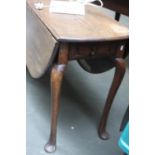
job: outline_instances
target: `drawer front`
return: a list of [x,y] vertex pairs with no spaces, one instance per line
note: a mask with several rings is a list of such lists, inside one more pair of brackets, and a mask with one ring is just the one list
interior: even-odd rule
[[125,43],[124,41],[110,41],[112,42],[96,43],[73,43],[69,45],[69,58],[70,60],[79,59],[90,58],[107,57],[121,57],[123,56]]

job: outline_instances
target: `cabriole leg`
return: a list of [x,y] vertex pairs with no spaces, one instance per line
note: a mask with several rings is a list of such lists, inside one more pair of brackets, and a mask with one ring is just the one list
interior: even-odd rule
[[45,146],[44,148],[46,152],[50,153],[55,151],[56,149],[56,139],[57,125],[58,117],[60,102],[60,95],[62,82],[64,74],[65,69],[67,65],[68,57],[68,50],[67,48],[68,46],[64,44],[62,44],[60,48],[58,59],[58,64],[57,64],[52,67],[51,74],[51,90],[52,102],[52,106],[51,113],[52,111],[51,118],[51,130],[49,140]]
[[115,96],[120,85],[123,79],[125,72],[125,63],[124,59],[120,58],[116,58],[115,60],[114,58],[114,63],[116,68],[114,77],[111,87],[109,91],[108,96],[106,100],[105,106],[103,110],[103,112],[100,123],[99,128],[99,134],[100,138],[105,140],[108,139],[109,139],[109,135],[106,131],[106,126],[108,117],[111,107],[112,104]]

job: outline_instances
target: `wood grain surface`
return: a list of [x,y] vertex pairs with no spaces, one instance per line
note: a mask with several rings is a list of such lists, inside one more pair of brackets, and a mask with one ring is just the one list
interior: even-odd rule
[[[128,27],[123,26],[118,22],[104,14],[102,8],[90,6],[86,6],[86,12],[85,16],[78,15],[58,14],[49,12],[49,8],[44,8],[43,10],[39,10],[35,9],[34,4],[38,0],[27,0],[27,66],[29,70],[32,77],[37,78],[41,77],[52,63],[51,76],[51,81],[52,97],[53,101],[52,110],[51,131],[49,140],[45,147],[46,152],[51,152],[55,151],[56,147],[56,139],[57,123],[60,97],[60,93],[62,81],[65,69],[69,60],[89,59],[99,58],[103,57],[102,61],[107,60],[106,63],[110,60],[112,61],[112,65],[110,64],[106,70],[114,66],[116,67],[115,75],[106,102],[100,125],[99,133],[101,138],[106,139],[109,137],[106,131],[106,126],[107,120],[112,103],[114,98],[123,78],[125,71],[125,65],[123,57],[125,49],[126,42],[128,39]],[[49,5],[50,0],[42,0],[45,5]],[[100,64],[103,66],[104,64]]]
[[30,73],[33,78],[38,78],[42,76],[45,72],[50,64],[53,60],[56,52],[57,46],[57,41],[53,38],[51,34],[44,25],[38,18],[34,13],[28,6],[26,16],[27,23],[26,28],[27,28],[26,35],[26,48],[27,52],[26,53],[26,59],[27,67]]
[[[41,21],[45,24],[47,28],[55,38],[56,40],[61,41],[75,42],[92,41],[98,41],[113,40],[124,39],[128,38],[128,28],[122,25],[121,24],[110,17],[104,15],[102,8],[98,7],[88,6],[84,7],[86,8],[86,12],[85,16],[77,15],[60,14],[52,13],[49,12],[49,8],[44,8],[43,10],[39,10],[35,9],[34,4],[37,0],[27,0],[27,3],[32,10],[34,11]],[[49,5],[50,1],[48,0],[41,0],[43,1],[45,5]]]

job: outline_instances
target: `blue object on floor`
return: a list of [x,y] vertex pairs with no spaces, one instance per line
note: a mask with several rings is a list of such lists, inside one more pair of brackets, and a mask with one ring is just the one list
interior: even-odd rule
[[127,124],[121,135],[120,139],[119,140],[119,145],[121,149],[122,149],[124,153],[129,154],[129,123],[127,123]]

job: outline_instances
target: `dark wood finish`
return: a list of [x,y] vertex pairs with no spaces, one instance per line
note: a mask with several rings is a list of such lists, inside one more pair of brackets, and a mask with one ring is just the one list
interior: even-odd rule
[[[30,73],[33,78],[37,78],[41,77],[52,64],[55,58],[56,53],[59,45],[58,46],[59,41],[76,42],[92,42],[118,40],[124,39],[128,38],[128,28],[108,17],[104,15],[101,9],[102,8],[98,9],[87,6],[86,16],[65,15],[59,14],[55,14],[49,13],[48,8],[41,10],[35,10],[34,5],[35,0],[27,0],[27,57],[26,62],[27,60],[27,66]],[[50,1],[46,0],[43,0],[44,3],[48,5]]]
[[[93,74],[102,73],[109,70],[114,67],[114,65],[110,60],[109,62],[109,58],[116,57],[126,58],[126,57],[128,54],[128,49],[127,51],[128,43],[128,39],[126,40],[114,41],[99,43],[98,41],[97,47],[99,47],[94,49],[96,50],[93,50],[95,54],[91,54],[94,46],[93,44],[89,44],[89,48],[83,48],[85,49],[81,52],[78,52],[78,55],[76,55],[74,54],[74,57],[80,57],[80,56],[83,52],[87,57],[88,58],[84,58],[78,59],[78,61],[79,65],[86,71],[90,73],[95,73]],[[76,52],[76,50],[73,50],[71,55]],[[97,49],[102,49],[100,54],[100,50]],[[87,45],[83,46],[86,47],[86,46]],[[102,46],[99,46],[100,45]],[[87,52],[88,51],[90,52]]]
[[[39,10],[35,9],[34,4],[37,0],[27,0],[27,3],[35,13],[38,17],[46,26],[55,38],[56,40],[60,41],[75,42],[102,41],[109,40],[114,39],[112,40],[127,39],[128,37],[128,28],[120,23],[107,16],[103,13],[102,8],[98,8],[91,6],[86,6],[86,12],[85,16],[78,15],[58,14],[54,13],[50,13],[48,8],[42,9],[44,10]],[[45,4],[49,5],[49,0],[42,0]]]
[[26,61],[28,69],[30,73],[33,78],[38,78],[42,76],[46,71],[52,61],[54,60],[57,48],[58,48],[57,41],[53,38],[51,34],[45,26],[38,18],[31,8],[28,6],[27,5],[26,18],[27,22],[26,27],[26,34],[27,32],[26,39],[26,46],[27,50],[26,55]]
[[82,59],[85,58],[90,59],[94,58],[109,57],[122,57],[124,52],[124,48],[127,40],[122,40],[112,41],[112,40],[110,41],[89,43],[90,42],[84,43],[70,43],[69,48],[69,59],[72,60]]
[[106,130],[106,126],[108,117],[111,107],[112,104],[117,91],[123,79],[125,72],[125,63],[124,59],[120,58],[116,58],[115,57],[114,62],[116,69],[114,77],[110,90],[108,94],[108,96],[106,100],[105,107],[104,107],[102,116],[99,127],[99,134],[100,138],[104,139],[105,140],[109,138],[109,135],[107,131]]
[[129,0],[102,0],[104,4],[103,8],[104,7],[105,7],[118,13],[123,14],[128,16],[129,14]]
[[[116,12],[117,14],[118,17],[120,15],[118,14],[123,14],[127,16],[129,16],[129,0],[101,0],[103,3],[104,4],[103,7],[107,8]],[[97,0],[96,2],[92,2],[95,4],[98,4]]]
[[51,102],[52,107],[51,112],[52,110],[51,125],[51,130],[49,140],[47,143],[44,148],[46,152],[50,153],[55,151],[56,149],[56,139],[57,125],[58,115],[60,103],[60,96],[61,86],[64,74],[65,69],[68,61],[68,45],[66,44],[61,44],[60,47],[58,59],[57,65],[56,63],[52,68],[51,73],[51,85],[52,95],[51,93],[52,99],[52,104]]
[[[128,28],[111,18],[103,14],[102,8],[98,8],[90,6],[86,6],[86,16],[59,14],[49,13],[48,8],[41,10],[35,10],[34,5],[35,0],[27,0],[27,27],[28,31],[27,36],[28,43],[27,44],[27,51],[28,55],[27,60],[27,65],[31,75],[35,78],[38,78],[43,75],[46,70],[51,66],[51,89],[52,103],[51,130],[49,140],[45,147],[45,152],[54,152],[56,148],[56,136],[58,115],[60,103],[60,96],[61,86],[65,69],[69,60],[79,60],[84,59],[93,60],[97,60],[102,58],[102,60],[107,60],[104,62],[112,63],[112,65],[107,67],[106,70],[110,69],[111,67],[116,66],[116,70],[113,82],[106,102],[100,125],[100,134],[102,138],[106,137],[105,132],[105,128],[108,116],[114,97],[123,77],[125,70],[124,62],[122,58],[124,55],[125,45],[128,40]],[[43,0],[45,5],[49,5],[49,0]],[[105,70],[104,68],[98,72],[104,72]],[[86,70],[85,66],[82,67]],[[90,72],[93,73],[92,69]],[[114,62],[111,61],[112,58]]]
[[115,20],[119,21],[120,19],[121,14],[117,12],[115,14]]
[[[129,0],[102,0],[104,4],[103,7],[107,8],[111,10],[115,11],[115,20],[119,21],[121,14],[123,14],[127,16],[129,16]],[[96,4],[99,2],[94,2]]]

